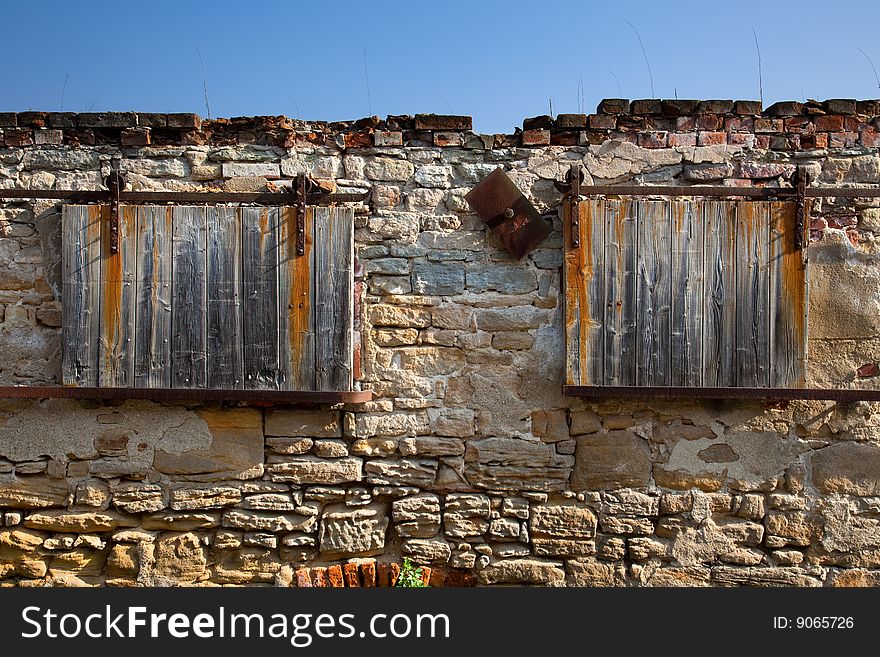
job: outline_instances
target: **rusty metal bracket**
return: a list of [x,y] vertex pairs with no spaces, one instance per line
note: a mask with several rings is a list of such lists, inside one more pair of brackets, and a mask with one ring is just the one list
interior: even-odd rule
[[508,252],[519,259],[532,250],[552,232],[552,226],[543,218],[510,178],[504,173],[503,169],[498,168],[466,194],[465,198],[470,206],[496,236]]
[[794,244],[796,251],[803,251],[805,244],[805,232],[808,228],[808,216],[809,212],[806,194],[809,183],[809,173],[804,165],[801,165],[796,168],[795,177],[796,196],[795,205],[795,221]]
[[110,252],[114,254],[118,253],[119,247],[119,216],[120,194],[125,188],[127,184],[127,178],[119,169],[114,167],[106,178],[105,183],[109,191],[110,212],[109,225],[109,242]]
[[568,181],[571,186],[571,190],[569,195],[570,209],[569,217],[570,219],[570,228],[571,246],[578,249],[580,245],[580,230],[579,211],[580,189],[583,178],[583,172],[581,163],[573,163],[570,168],[567,175]]
[[297,219],[296,230],[296,252],[299,257],[305,255],[305,232],[307,196],[307,175],[300,173],[296,179],[296,215]]

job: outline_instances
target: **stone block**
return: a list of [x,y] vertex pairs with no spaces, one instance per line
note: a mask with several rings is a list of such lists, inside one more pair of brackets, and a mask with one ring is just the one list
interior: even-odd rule
[[319,533],[319,546],[322,558],[333,559],[379,555],[385,550],[386,532],[389,522],[386,505],[375,503],[364,507],[350,508],[343,505],[330,505],[325,508],[321,518]]
[[644,487],[649,485],[651,477],[651,464],[650,451],[646,441],[627,431],[611,431],[605,434],[592,434],[578,438],[575,464],[571,480],[571,487],[575,490],[585,490],[610,489],[630,487]]

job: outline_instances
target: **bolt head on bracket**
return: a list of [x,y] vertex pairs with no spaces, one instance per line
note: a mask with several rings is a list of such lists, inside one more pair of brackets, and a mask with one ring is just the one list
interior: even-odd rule
[[532,250],[549,235],[552,230],[551,224],[543,218],[502,169],[498,168],[488,176],[468,193],[465,198],[474,211],[498,237],[506,250],[519,259]]

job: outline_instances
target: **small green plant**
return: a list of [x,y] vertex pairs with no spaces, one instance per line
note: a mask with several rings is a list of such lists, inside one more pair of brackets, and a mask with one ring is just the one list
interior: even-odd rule
[[421,567],[414,566],[408,557],[404,558],[396,585],[397,587],[420,588],[424,588],[428,586],[422,580],[423,571]]

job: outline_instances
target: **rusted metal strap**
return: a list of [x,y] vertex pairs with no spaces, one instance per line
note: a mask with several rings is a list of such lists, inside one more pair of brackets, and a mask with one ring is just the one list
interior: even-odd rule
[[800,399],[840,401],[880,401],[880,390],[838,389],[797,388],[708,387],[591,386],[563,385],[563,395],[571,397],[598,398],[636,398],[717,399],[788,400]]
[[573,163],[570,168],[568,174],[571,187],[570,200],[570,224],[571,246],[578,249],[580,245],[580,234],[579,205],[581,190],[582,166],[580,163]]
[[[288,192],[178,192],[164,191],[138,192],[120,190],[118,198],[119,203],[138,204],[185,203],[196,204],[219,203],[246,203],[268,205],[289,205],[292,195]],[[91,202],[111,202],[111,191],[36,190],[0,189],[0,199],[52,199],[86,203]],[[326,205],[335,203],[364,202],[369,196],[371,192],[353,193],[326,193],[319,191],[309,191],[306,196],[306,205]]]
[[105,181],[109,191],[110,203],[109,234],[109,242],[110,252],[114,254],[118,253],[119,247],[119,216],[120,194],[127,184],[127,178],[117,169],[112,169]]
[[796,190],[794,246],[797,251],[803,250],[805,243],[805,229],[808,224],[807,217],[808,212],[807,208],[808,202],[806,198],[806,194],[809,183],[809,175],[805,166],[800,164],[795,173],[795,182]]
[[89,387],[47,386],[0,386],[0,398],[31,398],[35,399],[54,398],[106,399],[110,400],[143,399],[156,401],[177,400],[212,401],[232,401],[256,403],[299,404],[356,403],[372,400],[371,390],[359,391],[291,391],[269,390],[175,389],[167,388],[111,388]]
[[299,174],[296,179],[297,189],[297,193],[296,214],[297,218],[296,233],[296,252],[299,257],[305,255],[305,229],[306,217],[307,177],[303,174]]

